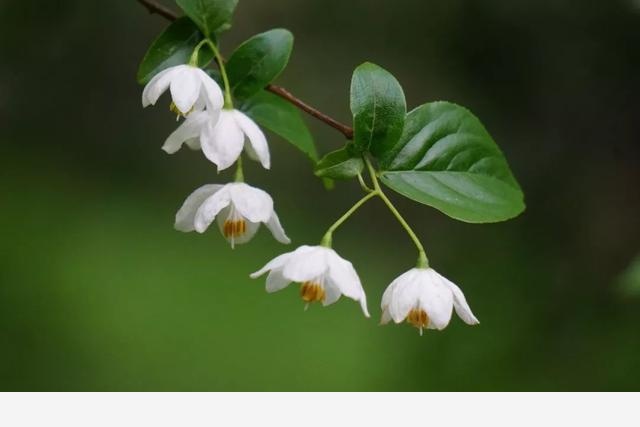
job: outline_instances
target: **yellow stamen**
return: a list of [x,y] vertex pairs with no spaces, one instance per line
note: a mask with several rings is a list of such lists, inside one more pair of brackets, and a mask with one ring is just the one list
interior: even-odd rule
[[224,222],[223,229],[223,233],[226,238],[236,238],[244,236],[247,230],[246,222],[243,218],[239,220],[228,220]]
[[185,117],[195,110],[193,106],[188,112],[183,114],[177,107],[175,103],[173,102],[171,102],[169,109],[169,110],[177,115],[176,120],[179,120],[180,117]]
[[421,330],[427,326],[429,322],[429,318],[427,314],[424,310],[417,308],[413,308],[409,313],[406,319],[408,323],[417,328]]
[[305,302],[309,303],[323,301],[325,297],[325,291],[323,287],[319,284],[312,282],[303,282],[301,289],[301,297]]

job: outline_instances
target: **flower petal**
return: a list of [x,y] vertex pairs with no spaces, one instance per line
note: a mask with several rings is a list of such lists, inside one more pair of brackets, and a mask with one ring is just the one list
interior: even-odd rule
[[171,81],[170,89],[173,101],[178,110],[185,115],[191,112],[191,110],[198,98],[200,92],[201,82],[196,73],[194,73],[195,67],[186,67]]
[[240,214],[253,222],[268,222],[273,213],[273,200],[269,194],[262,190],[248,185],[244,183],[235,183],[229,185],[230,192],[232,201],[235,207]]
[[368,318],[371,317],[367,307],[366,294],[362,288],[359,293],[350,293],[350,295],[345,294],[343,289],[337,284],[335,280],[330,277],[332,276],[327,276],[325,279],[325,293],[326,291],[325,301],[324,305],[328,305],[334,302],[343,294],[348,297],[360,303],[360,305],[364,315]]
[[145,87],[142,94],[142,104],[145,108],[150,105],[154,105],[162,94],[168,89],[172,79],[181,70],[182,66],[177,66],[165,69],[154,76]]
[[366,317],[370,317],[367,307],[366,300],[366,296],[359,277],[351,262],[340,257],[335,251],[331,250],[327,255],[329,267],[328,276],[331,283],[338,287],[343,295],[359,302]]
[[418,305],[421,288],[419,269],[412,269],[395,279],[390,286],[393,287],[388,310],[395,323],[400,323],[405,320],[410,311]]
[[272,260],[267,263],[263,268],[251,274],[250,277],[255,279],[263,275],[268,271],[272,270],[281,269],[288,261],[292,255],[295,251],[293,252],[289,252],[278,256]]
[[325,297],[323,301],[323,306],[327,306],[333,304],[338,301],[342,293],[340,289],[333,282],[329,280],[330,281],[326,281],[324,285]]
[[271,217],[265,224],[272,234],[275,239],[280,243],[287,244],[291,243],[291,241],[286,234],[281,224],[278,216],[274,210]]
[[391,283],[385,290],[382,297],[381,304],[382,316],[380,322],[381,325],[387,324],[391,320],[391,316],[389,311],[389,307],[393,293],[397,284],[397,280]]
[[169,154],[173,154],[179,150],[185,142],[189,145],[189,141],[199,137],[210,116],[209,112],[194,112],[188,116],[184,122],[168,137],[163,146],[162,149]]
[[453,302],[455,310],[457,314],[466,324],[471,325],[476,325],[480,323],[478,319],[475,317],[470,308],[463,293],[459,287],[452,282],[442,276],[443,281],[445,282],[452,292],[453,296]]
[[201,142],[202,151],[209,160],[218,166],[218,171],[225,170],[235,163],[242,151],[244,140],[244,135],[239,127],[228,111],[221,111],[219,121],[214,125],[208,124],[205,128],[202,135]]
[[398,281],[396,279],[386,288],[383,294],[381,302],[381,309],[384,310],[389,306],[393,292],[394,291]]
[[176,230],[184,232],[190,232],[195,230],[195,225],[194,225],[196,213],[199,208],[204,202],[207,199],[220,190],[224,186],[216,184],[210,184],[201,187],[194,191],[185,201],[177,213],[175,220],[175,226]]
[[448,325],[451,319],[453,311],[453,295],[450,289],[439,274],[434,269],[427,269],[421,276],[421,292],[419,298],[419,305],[427,314],[429,318],[429,328],[432,329],[442,330]]
[[382,312],[380,323],[380,325],[384,325],[389,323],[392,319],[388,309],[384,309]]
[[283,289],[288,286],[291,282],[290,280],[286,279],[283,275],[281,270],[273,270],[268,274],[266,281],[266,292],[271,293],[276,292]]
[[219,112],[222,108],[224,104],[224,98],[223,93],[219,85],[204,71],[198,68],[197,70],[197,74],[201,82],[201,94],[204,98],[204,104],[209,110]]
[[364,291],[363,290],[361,298],[359,300],[361,307],[362,310],[365,316],[365,317],[369,318],[371,317],[367,307],[366,295]]
[[283,268],[283,273],[286,278],[294,282],[303,282],[313,280],[319,278],[327,271],[328,267],[326,256],[328,249],[316,246],[302,246],[292,253],[290,258]]
[[253,120],[243,113],[237,110],[233,111],[235,119],[242,130],[249,140],[249,144],[246,144],[245,148],[250,158],[259,161],[265,169],[270,169],[270,154],[267,140],[263,132]]
[[348,261],[342,258],[333,251],[327,256],[329,267],[329,277],[339,288],[344,295],[353,299],[359,299],[363,292],[362,286],[359,278],[352,264]]
[[194,226],[196,231],[200,233],[204,233],[219,213],[230,204],[230,196],[227,187],[229,186],[224,186],[223,188],[205,200],[197,211],[195,217]]
[[189,148],[190,149],[194,151],[197,151],[201,149],[200,138],[191,138],[193,139],[189,139],[184,142]]
[[[206,91],[202,91],[202,86],[198,96],[198,97],[192,108],[192,114],[196,112],[201,112],[207,110],[208,104],[207,96],[205,92]],[[219,114],[220,110],[213,110],[213,109],[209,111]]]

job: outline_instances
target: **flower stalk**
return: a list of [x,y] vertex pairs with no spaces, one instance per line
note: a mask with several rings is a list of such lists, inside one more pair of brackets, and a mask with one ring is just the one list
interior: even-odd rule
[[233,109],[233,103],[230,84],[224,63],[224,59],[216,45],[211,39],[205,38],[196,45],[190,58],[189,65],[196,67],[199,65],[199,56],[201,48],[205,45],[208,45],[211,49],[214,55],[215,61],[219,68],[223,80],[225,101],[224,108],[227,109]]
[[234,178],[235,183],[240,183],[244,182],[243,162],[242,157],[241,155],[237,160],[236,166],[236,170]]
[[209,41],[206,39],[204,39],[198,43],[194,49],[192,53],[189,61],[189,65],[196,67],[198,66],[199,62],[199,57],[200,49]]
[[365,157],[364,159],[374,188],[372,189],[366,184],[361,174],[358,174],[358,180],[362,188],[367,194],[357,202],[327,230],[321,241],[321,246],[332,248],[332,234],[357,211],[362,206],[368,201],[375,197],[379,197],[384,203],[405,230],[416,247],[418,251],[418,259],[416,264],[417,268],[425,269],[429,267],[429,262],[424,247],[414,231],[383,191],[378,180],[375,169],[369,159]]
[[381,187],[378,180],[375,169],[369,159],[365,157],[364,160],[367,166],[374,188],[373,193],[369,193],[379,196],[405,230],[415,245],[418,251],[417,268],[429,268],[429,262],[425,250],[421,242],[413,230],[384,192]]
[[203,40],[209,45],[212,50],[214,54],[215,59],[221,73],[224,85],[225,91],[225,102],[224,109],[233,109],[233,103],[230,84],[224,63],[224,60],[220,52],[217,47],[213,41],[209,39]]
[[358,210],[362,206],[369,200],[378,195],[376,192],[371,192],[365,196],[357,202],[327,230],[321,241],[321,245],[328,248],[332,248],[332,234]]

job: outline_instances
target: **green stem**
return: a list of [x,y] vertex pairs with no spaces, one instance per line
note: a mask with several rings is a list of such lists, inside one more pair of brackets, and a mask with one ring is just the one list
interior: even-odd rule
[[429,268],[429,263],[425,249],[417,236],[410,226],[383,191],[380,185],[374,168],[369,159],[365,157],[365,161],[374,186],[374,192],[369,194],[378,195],[403,227],[413,242],[418,250],[418,255],[417,268]]
[[371,192],[365,196],[357,202],[341,217],[329,228],[323,237],[321,242],[321,246],[329,247],[330,248],[332,244],[332,234],[354,213],[363,205],[369,200],[378,195],[378,192]]
[[359,172],[357,176],[360,185],[364,192],[369,193],[374,192],[374,190],[370,188],[369,187],[365,182],[361,174]]
[[199,54],[200,50],[204,45],[208,43],[208,39],[204,39],[197,44],[193,51],[189,61],[189,65],[191,66],[198,67],[199,63]]
[[367,194],[355,204],[327,230],[321,241],[321,245],[327,247],[331,248],[332,244],[332,234],[363,205],[369,200],[375,197],[380,197],[405,230],[415,245],[418,251],[418,255],[417,268],[429,268],[429,263],[425,249],[417,236],[410,226],[383,191],[381,187],[374,168],[369,159],[365,157],[364,159],[368,169],[374,189],[369,189],[361,175],[358,175],[358,179],[363,189]]
[[205,39],[205,40],[211,48],[214,54],[217,63],[221,73],[225,89],[225,102],[224,109],[233,109],[233,100],[232,100],[230,83],[228,77],[224,63],[224,60],[217,47],[210,39]]
[[235,175],[235,182],[244,182],[243,163],[243,161],[242,156],[238,156],[237,163]]

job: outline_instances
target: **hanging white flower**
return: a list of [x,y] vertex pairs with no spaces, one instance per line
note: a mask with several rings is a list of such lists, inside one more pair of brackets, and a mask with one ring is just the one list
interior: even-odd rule
[[224,185],[210,184],[199,188],[188,197],[176,215],[175,229],[185,232],[196,231],[203,234],[216,218],[221,232],[233,247],[237,244],[247,243],[256,233],[261,223],[265,224],[277,241],[287,244],[291,241],[286,235],[274,210],[273,201],[270,195],[262,190],[250,186],[244,183],[232,183]]
[[270,156],[269,149],[265,135],[254,121],[239,110],[222,110],[219,116],[213,118],[205,112],[195,112],[189,115],[181,126],[169,136],[162,149],[170,154],[175,154],[185,143],[193,150],[201,149],[207,158],[218,166],[218,172],[227,169],[237,161],[244,149],[250,158],[260,162],[266,170],[270,168]]
[[431,268],[414,268],[396,278],[384,292],[381,305],[382,311],[381,324],[387,324],[392,318],[395,323],[400,323],[406,319],[408,323],[420,329],[421,335],[424,328],[442,330],[449,324],[454,307],[459,317],[466,323],[470,325],[480,324],[472,312],[460,288]]
[[143,107],[154,105],[162,94],[169,88],[173,100],[171,108],[176,110],[179,115],[186,116],[195,111],[201,111],[206,108],[215,119],[224,105],[223,93],[219,86],[208,74],[198,67],[187,65],[179,65],[165,69],[152,78],[143,90],[142,99]]
[[268,263],[260,270],[250,275],[253,278],[257,278],[269,271],[266,281],[266,290],[270,293],[286,288],[291,282],[301,283],[301,297],[306,303],[321,302],[325,307],[334,303],[343,295],[360,303],[362,310],[366,317],[370,317],[367,309],[366,296],[358,276],[352,264],[338,255],[333,249],[320,246],[302,246],[293,251],[279,256]]
[[222,110],[218,122],[209,121],[203,132],[201,142],[202,151],[209,160],[218,166],[218,171],[226,169],[235,163],[244,149],[250,158],[260,162],[265,169],[270,169],[270,156],[269,149],[265,135],[255,122],[239,110]]

